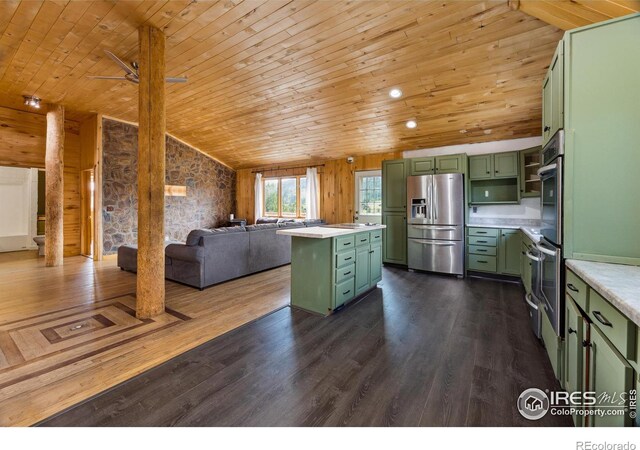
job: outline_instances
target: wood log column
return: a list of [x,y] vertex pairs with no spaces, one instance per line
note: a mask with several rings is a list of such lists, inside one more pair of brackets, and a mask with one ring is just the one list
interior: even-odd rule
[[163,313],[165,300],[164,263],[164,199],[165,163],[165,36],[159,29],[143,25],[139,30],[139,113],[138,152],[138,241],[136,314],[138,318],[145,319]]
[[60,105],[48,105],[46,117],[46,138],[45,161],[46,180],[45,187],[45,265],[50,267],[63,265],[64,245],[63,222],[64,205],[63,207],[64,195],[63,175],[64,165],[64,107]]

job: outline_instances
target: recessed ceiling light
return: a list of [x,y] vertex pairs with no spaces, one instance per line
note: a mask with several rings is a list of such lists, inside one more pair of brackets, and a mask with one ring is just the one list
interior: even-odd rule
[[41,99],[37,97],[33,96],[23,96],[25,105],[33,107],[37,109],[41,108],[40,107],[40,103]]
[[392,98],[396,99],[401,97],[403,94],[403,92],[398,88],[392,88],[389,92],[389,96]]
[[417,122],[414,120],[410,120],[406,122],[406,127],[410,129],[413,129],[417,127]]

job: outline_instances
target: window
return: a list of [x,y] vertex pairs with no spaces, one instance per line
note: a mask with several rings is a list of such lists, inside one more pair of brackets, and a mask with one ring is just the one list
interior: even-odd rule
[[359,177],[359,183],[358,187],[359,195],[359,201],[358,210],[361,215],[381,215],[381,204],[382,200],[381,191],[381,176],[377,175],[365,175]]
[[263,208],[264,216],[296,218],[303,218],[306,214],[306,176],[288,176],[290,177],[269,178],[265,178],[263,182],[264,202]]

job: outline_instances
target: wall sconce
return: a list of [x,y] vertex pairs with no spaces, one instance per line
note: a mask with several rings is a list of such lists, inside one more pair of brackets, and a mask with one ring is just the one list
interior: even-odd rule
[[183,197],[187,197],[186,186],[172,185],[171,185],[165,185],[165,196]]

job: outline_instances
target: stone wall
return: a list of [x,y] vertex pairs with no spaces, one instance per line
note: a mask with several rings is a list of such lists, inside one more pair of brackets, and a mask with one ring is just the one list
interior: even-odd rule
[[[223,165],[181,142],[167,136],[166,141],[166,184],[187,186],[187,197],[165,197],[165,234],[170,240],[184,241],[190,230],[197,228],[211,228],[223,225],[235,208],[235,171]],[[125,244],[137,244],[137,126],[107,119],[103,119],[103,254],[114,254],[118,247]]]

